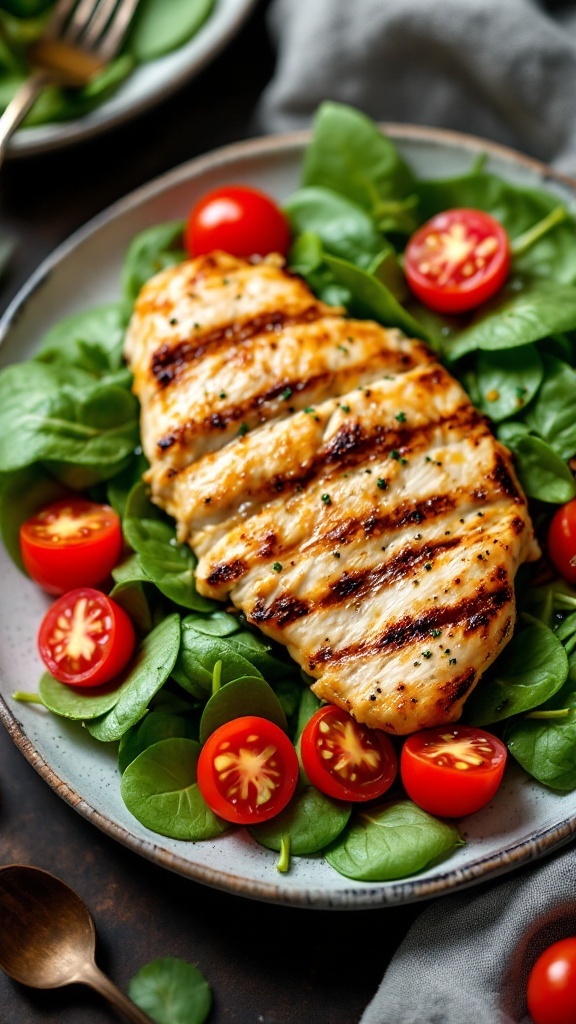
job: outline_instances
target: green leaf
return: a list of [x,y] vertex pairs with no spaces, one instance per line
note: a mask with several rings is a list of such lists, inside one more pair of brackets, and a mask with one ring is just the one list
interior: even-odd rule
[[568,659],[564,647],[551,630],[539,623],[517,631],[496,661],[480,682],[465,705],[465,719],[475,725],[486,725],[530,710],[550,699],[564,684],[568,675]]
[[324,853],[325,859],[340,874],[360,881],[386,881],[410,876],[424,870],[448,856],[462,843],[458,828],[432,816],[408,800],[393,803],[367,809],[356,815],[341,835]]
[[515,438],[509,435],[505,441],[516,456],[516,468],[521,483],[527,495],[545,502],[556,504],[563,504],[576,496],[576,482],[570,468],[553,450],[548,444],[540,438],[529,434],[516,434]]
[[87,721],[101,716],[110,710],[117,703],[119,695],[117,681],[99,688],[75,688],[61,683],[48,673],[44,673],[40,679],[39,688],[39,693],[45,706],[55,714],[72,720]]
[[19,533],[21,525],[29,518],[45,506],[64,497],[66,489],[40,466],[29,466],[10,473],[0,474],[0,528],[3,542],[11,558],[20,569],[24,571],[20,547]]
[[133,760],[122,775],[121,790],[122,797],[128,809],[141,824],[152,831],[170,838],[195,841],[214,838],[224,832],[230,826],[215,815],[206,804],[197,785],[196,768],[201,746],[193,740],[184,738],[172,738],[160,741],[147,748]]
[[209,699],[205,706],[200,723],[199,740],[203,744],[214,731],[225,723],[247,715],[255,715],[273,722],[286,732],[287,722],[282,706],[270,685],[263,679],[256,676],[249,676],[235,679],[220,687]]
[[143,717],[152,698],[167,680],[175,664],[180,641],[180,619],[176,613],[168,616],[145,637],[128,669],[118,690],[118,699],[113,708],[101,717],[90,722],[86,727],[93,737],[103,742],[119,740],[126,731]]
[[181,262],[184,255],[181,249],[184,221],[179,220],[163,223],[146,229],[135,236],[127,250],[122,271],[122,291],[124,299],[124,317],[129,317],[133,305],[143,285],[152,277],[163,269]]
[[543,354],[543,360],[545,375],[537,397],[526,414],[526,422],[531,429],[542,437],[562,459],[568,459],[576,454],[576,371],[566,363],[549,354]]
[[153,60],[180,47],[196,33],[210,15],[214,6],[215,0],[140,0],[136,13],[135,18],[125,45],[127,49],[140,64]]
[[212,1004],[212,996],[210,986],[197,966],[178,958],[166,957],[152,962],[142,967],[131,980],[128,989],[128,994],[134,1003],[149,1015],[156,1024],[202,1024],[208,1017]]
[[108,595],[115,600],[127,613],[140,634],[145,634],[151,631],[153,624],[152,613],[145,585],[142,581],[129,579],[122,581],[118,581]]
[[296,856],[313,854],[322,850],[339,836],[349,821],[352,809],[351,804],[329,798],[311,786],[307,786],[294,796],[286,808],[272,819],[259,825],[249,827],[248,831],[261,846],[280,852],[282,841],[286,836],[290,836],[290,852]]
[[372,219],[361,206],[341,195],[326,188],[309,187],[298,190],[284,202],[283,207],[289,219],[293,237],[312,232],[321,242],[325,252],[345,259],[367,270],[386,244],[382,235],[377,229]]
[[481,411],[497,422],[519,413],[534,397],[543,379],[544,369],[542,361],[536,348],[528,345],[522,349],[521,356],[514,350],[503,350],[491,352],[479,351],[476,362],[476,369],[479,404]]
[[90,373],[99,374],[119,370],[124,366],[122,350],[124,330],[120,304],[109,305],[73,314],[56,323],[45,336],[35,358],[40,362],[73,365]]
[[383,283],[362,269],[344,260],[325,255],[325,262],[339,284],[349,289],[352,296],[351,313],[376,320],[385,326],[402,328],[409,336],[426,339],[426,333],[420,324],[403,308],[395,297]]
[[[542,784],[559,791],[570,791],[576,788],[576,692],[560,692],[551,703],[570,710],[569,716],[543,720],[524,718],[508,723],[505,729],[504,738],[510,752],[521,767]],[[574,679],[570,685],[574,687]]]
[[180,685],[199,699],[206,699],[207,694],[211,693],[214,667],[217,662],[222,661],[221,683],[226,684],[237,678],[248,676],[262,676],[253,663],[237,651],[231,642],[234,637],[220,637],[202,632],[196,628],[196,620],[187,617],[182,620],[182,640],[178,659],[172,675]]
[[125,771],[129,764],[146,748],[161,740],[177,737],[192,739],[198,741],[199,725],[197,718],[190,717],[161,710],[151,710],[142,720],[128,730],[120,740],[118,755],[118,766],[121,773]]

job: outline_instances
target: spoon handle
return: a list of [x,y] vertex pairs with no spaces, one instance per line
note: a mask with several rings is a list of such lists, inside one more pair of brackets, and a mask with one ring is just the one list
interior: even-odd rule
[[78,980],[92,988],[107,1000],[112,1005],[121,1011],[132,1024],[154,1024],[150,1017],[141,1010],[120,990],[110,980],[95,964],[87,964]]

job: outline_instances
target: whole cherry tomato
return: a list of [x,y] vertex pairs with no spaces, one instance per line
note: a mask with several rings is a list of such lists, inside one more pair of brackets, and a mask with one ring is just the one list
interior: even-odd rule
[[548,530],[548,554],[555,567],[565,580],[572,584],[576,584],[576,499],[573,500],[562,506],[555,512]]
[[40,626],[38,641],[40,655],[48,671],[61,682],[76,687],[90,687],[102,685],[112,680],[126,667],[134,651],[136,639],[132,622],[123,608],[100,591],[89,588],[80,588],[66,593],[55,601],[46,614]]
[[304,769],[309,780],[317,789],[334,798],[354,802],[370,800],[380,796],[389,789],[397,774],[397,758],[393,745],[386,734],[356,722],[346,711],[335,706],[328,705],[318,709],[304,727],[301,737],[301,756]]
[[439,313],[456,314],[475,308],[493,296],[504,284],[508,275],[510,263],[510,248],[507,233],[497,219],[480,210],[459,207],[437,214],[417,230],[408,242],[404,258],[406,278],[411,289],[424,305]]
[[576,937],[570,937],[554,943],[545,950],[536,961],[530,973],[527,988],[527,1000],[529,1013],[535,1024],[576,1024]]
[[31,578],[51,594],[60,594],[80,586],[92,586],[105,580],[116,563],[122,549],[122,534],[119,516],[111,507],[74,496],[49,505],[24,522],[20,530],[20,547],[24,565]]
[[230,721],[217,728],[208,738],[201,750],[197,766],[197,780],[200,791],[209,807],[223,819],[239,825],[250,825],[265,821],[279,813],[288,803],[294,792],[299,774],[298,758],[294,746],[284,731],[272,721],[256,716],[245,716]]
[[496,737],[476,727],[459,725],[449,725],[413,734],[406,739],[401,752],[400,767],[402,781],[408,795],[418,806],[432,814],[442,817],[460,817],[477,811],[493,798],[501,782],[507,758],[506,746]]
[[263,256],[272,252],[286,255],[290,242],[290,232],[287,218],[272,198],[257,189],[238,185],[218,188],[204,195],[193,208],[187,220],[184,239],[186,249],[191,256],[206,254],[220,249],[236,257],[248,258],[254,255]]

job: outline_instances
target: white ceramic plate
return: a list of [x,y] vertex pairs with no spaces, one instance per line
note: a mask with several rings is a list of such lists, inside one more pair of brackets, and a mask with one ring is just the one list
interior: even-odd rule
[[110,98],[88,114],[75,120],[22,128],[17,131],[10,143],[8,153],[10,157],[28,156],[63,147],[92,137],[108,129],[123,123],[167,97],[196,75],[218,55],[238,31],[259,0],[217,0],[214,9],[207,20],[187,43],[172,53],[138,67]]
[[[36,689],[41,667],[35,648],[35,631],[49,600],[15,568],[4,551],[0,550],[0,717],[21,751],[59,795],[102,830],[150,860],[213,887],[265,901],[319,908],[355,909],[415,901],[459,889],[496,876],[548,852],[570,839],[576,833],[576,792],[560,796],[540,786],[512,766],[493,804],[464,822],[466,845],[438,866],[409,879],[386,883],[360,883],[341,877],[320,858],[295,858],[288,874],[277,873],[275,854],[260,847],[238,829],[214,841],[194,844],[166,839],[147,831],[127,811],[121,799],[115,747],[97,743],[78,726],[50,714],[37,705],[17,703],[10,697],[15,689]],[[0,324],[1,365],[31,356],[46,329],[66,315],[118,298],[119,272],[125,249],[135,233],[149,225],[185,215],[194,200],[212,186],[245,181],[282,199],[297,186],[303,148],[308,136],[299,134],[237,144],[193,161],[144,187],[88,224],[45,261],[8,310]],[[576,186],[553,175],[545,167],[505,149],[456,133],[390,125],[384,126],[418,174],[431,177],[466,170],[475,154],[488,151],[490,169],[519,183],[543,185],[555,191],[576,210]]]

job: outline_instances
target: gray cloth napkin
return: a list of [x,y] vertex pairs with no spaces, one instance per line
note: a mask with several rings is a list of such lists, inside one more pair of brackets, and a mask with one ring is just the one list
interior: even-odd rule
[[[354,105],[377,120],[440,126],[471,133],[514,147],[576,175],[576,2],[539,4],[534,0],[273,0],[268,12],[270,32],[277,49],[277,67],[256,111],[256,130],[273,133],[309,126],[319,102],[329,99]],[[359,1024],[529,1024],[525,999],[527,975],[540,952],[553,941],[576,932],[576,856],[571,846],[508,877],[431,902],[416,920],[385,973],[380,986]]]
[[440,126],[471,133],[512,146],[569,172],[576,173],[576,3],[528,0],[273,0],[268,14],[271,37],[277,48],[277,67],[257,110],[257,130],[275,133],[308,126],[319,103],[327,98],[356,106],[377,120]]

